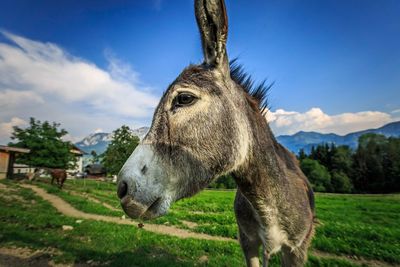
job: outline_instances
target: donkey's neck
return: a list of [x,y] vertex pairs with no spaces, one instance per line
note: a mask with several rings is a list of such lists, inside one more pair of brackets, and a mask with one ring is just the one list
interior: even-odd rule
[[253,141],[246,162],[236,170],[233,174],[239,189],[254,206],[260,200],[266,200],[270,203],[277,199],[275,196],[283,191],[279,189],[284,188],[287,182],[286,175],[288,161],[290,165],[291,157],[288,151],[278,144],[269,127],[265,118],[258,112],[254,112],[250,118],[250,123],[253,130],[252,135]]

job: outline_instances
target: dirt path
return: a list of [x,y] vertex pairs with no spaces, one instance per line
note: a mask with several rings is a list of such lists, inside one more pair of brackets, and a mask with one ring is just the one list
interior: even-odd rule
[[[57,196],[48,193],[43,189],[36,186],[27,184],[23,184],[22,187],[27,188],[32,190],[41,197],[45,200],[49,202],[61,213],[67,216],[77,218],[84,219],[88,219],[101,221],[114,223],[126,225],[133,225],[137,227],[138,223],[134,221],[126,219],[120,219],[122,218],[101,215],[91,214],[80,211],[71,206],[71,205]],[[161,225],[149,224],[145,224],[143,228],[148,231],[161,234],[175,236],[181,238],[193,238],[206,240],[225,241],[236,242],[236,240],[229,238],[213,236],[205,234],[199,233],[195,233],[191,232],[181,229],[169,226]]]

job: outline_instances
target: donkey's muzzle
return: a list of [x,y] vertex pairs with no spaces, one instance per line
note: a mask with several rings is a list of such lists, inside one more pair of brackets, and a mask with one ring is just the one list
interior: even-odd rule
[[125,213],[130,217],[134,219],[141,218],[139,217],[144,217],[143,215],[145,214],[148,208],[148,207],[139,202],[135,201],[132,197],[128,195],[121,199],[121,205]]
[[131,193],[135,191],[133,187],[134,187],[134,183],[129,183],[123,180],[118,183],[117,190],[117,194],[120,199],[121,205],[125,213],[129,215],[130,217],[134,218],[138,218],[145,213],[147,209],[147,205],[144,204],[134,199],[135,195]]
[[165,214],[170,206],[171,198],[166,192],[169,179],[165,175],[165,171],[158,156],[155,154],[152,144],[140,145],[134,151],[122,168],[118,176],[117,194],[121,202],[121,205],[127,215],[133,218],[142,218],[147,219],[156,217]]

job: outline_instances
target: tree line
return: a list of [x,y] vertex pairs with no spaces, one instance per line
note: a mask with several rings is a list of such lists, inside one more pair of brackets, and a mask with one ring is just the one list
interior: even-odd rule
[[302,171],[307,176],[315,191],[320,192],[349,193],[385,193],[400,192],[400,138],[390,137],[386,137],[382,135],[370,133],[361,136],[358,141],[358,147],[354,150],[345,145],[337,146],[334,144],[324,144],[312,147],[311,152],[307,155],[304,150],[300,150],[298,157]]

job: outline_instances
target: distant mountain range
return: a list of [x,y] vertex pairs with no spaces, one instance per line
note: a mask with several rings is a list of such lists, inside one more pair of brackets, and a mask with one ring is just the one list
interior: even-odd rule
[[329,143],[327,144],[333,143],[337,145],[346,145],[352,148],[356,148],[358,144],[358,138],[362,135],[368,133],[372,133],[381,134],[390,137],[388,136],[400,137],[400,121],[396,122],[390,123],[376,129],[369,129],[348,134],[343,136],[331,133],[329,134],[324,134],[316,132],[308,132],[300,131],[293,135],[282,135],[277,137],[277,140],[291,151],[297,154],[301,150],[299,149],[304,149],[306,153],[310,152],[312,146],[316,146],[319,144]]
[[[95,133],[91,134],[75,144],[77,147],[89,154],[94,150],[98,155],[104,153],[107,148],[108,145],[111,141],[113,137],[113,133],[105,133],[101,132],[99,133]],[[137,136],[141,139],[146,135],[149,129],[149,127],[143,127],[132,130],[132,134]]]
[[[382,134],[386,136],[391,136],[400,137],[400,121],[387,124],[377,129],[369,129],[348,134],[343,136],[331,133],[330,134],[326,134],[315,132],[307,132],[301,131],[291,135],[281,135],[277,137],[277,140],[291,151],[297,154],[301,148],[308,152],[311,150],[312,146],[317,146],[318,144],[331,143],[338,145],[347,145],[352,148],[356,148],[358,143],[358,138],[365,133],[373,133]],[[93,133],[86,137],[75,145],[89,154],[93,149],[98,154],[103,153],[112,139],[112,133]],[[142,139],[147,133],[150,127],[143,127],[132,130],[132,133]]]

